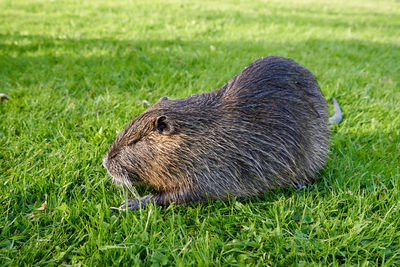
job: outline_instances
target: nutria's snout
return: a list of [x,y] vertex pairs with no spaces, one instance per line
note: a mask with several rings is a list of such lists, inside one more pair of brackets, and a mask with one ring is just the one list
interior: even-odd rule
[[103,167],[107,169],[107,162],[108,160],[107,159],[108,155],[106,154],[103,158],[103,159],[102,163]]
[[117,172],[120,172],[121,167],[120,165],[121,165],[118,160],[118,156],[123,148],[119,145],[121,141],[120,142],[120,138],[117,138],[112,144],[109,149],[105,154],[103,158],[102,165],[103,163],[104,168],[106,168],[108,172],[113,178],[117,175],[121,175]]
[[111,170],[110,161],[108,155],[108,153],[106,153],[106,154],[103,158],[102,164],[105,169],[106,169],[108,174],[113,180],[115,179],[112,171]]
[[[107,150],[107,152],[103,158],[103,167],[107,169],[110,173],[110,161],[111,161],[116,157],[117,153],[116,153],[110,149],[108,152]],[[109,152],[113,152],[112,154]]]
[[105,155],[102,162],[103,166],[107,171],[110,176],[111,176],[113,180],[121,180],[116,178],[122,175],[120,175],[121,166],[119,166],[118,162],[116,159],[117,154],[115,150],[110,149]]

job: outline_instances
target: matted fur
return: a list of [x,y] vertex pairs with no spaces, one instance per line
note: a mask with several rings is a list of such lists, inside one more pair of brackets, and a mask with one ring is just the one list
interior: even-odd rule
[[150,201],[160,205],[166,205],[171,202],[178,204],[187,202],[251,196],[257,195],[277,187],[295,187],[307,185],[315,180],[317,171],[321,169],[327,157],[329,137],[327,106],[325,100],[315,79],[310,71],[290,59],[278,57],[265,57],[254,62],[233,78],[226,85],[215,91],[193,95],[182,99],[170,100],[163,98],[131,122],[118,136],[111,146],[104,158],[104,165],[115,180],[128,186],[144,184],[153,187],[159,193],[139,199],[130,199],[126,206],[131,209],[138,209],[140,202],[143,206]]

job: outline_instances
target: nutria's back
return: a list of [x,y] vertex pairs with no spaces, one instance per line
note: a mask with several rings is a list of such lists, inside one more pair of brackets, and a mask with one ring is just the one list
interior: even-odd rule
[[171,100],[163,98],[131,122],[129,126],[117,137],[104,159],[104,164],[114,179],[126,183],[152,185],[159,193],[147,196],[141,200],[133,199],[128,202],[128,208],[136,209],[140,203],[145,204],[150,201],[164,206],[170,202],[181,203],[211,199],[224,199],[229,196],[240,197],[256,195],[279,186],[298,186],[308,184],[314,180],[317,171],[322,167],[327,156],[329,140],[329,133],[326,102],[311,72],[290,59],[278,57],[265,57],[254,62],[233,78],[223,87],[213,92],[194,95],[183,99]]

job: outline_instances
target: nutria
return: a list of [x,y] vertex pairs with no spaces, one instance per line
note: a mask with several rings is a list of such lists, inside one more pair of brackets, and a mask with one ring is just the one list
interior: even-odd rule
[[[328,119],[327,104],[313,75],[309,70],[290,59],[270,56],[256,60],[233,78],[224,86],[216,91],[197,94],[182,99],[170,100],[165,96],[132,121],[117,137],[106,154],[103,163],[114,180],[132,188],[132,185],[145,185],[154,188],[157,193],[140,198],[129,199],[128,203],[120,206],[134,210],[151,202],[157,205],[167,205],[171,202],[178,204],[191,202],[239,197],[255,196],[277,187],[300,187],[312,183],[316,178],[316,174],[322,167],[327,157],[330,133]],[[330,121],[338,123],[341,118],[339,107],[335,101],[336,115]]]

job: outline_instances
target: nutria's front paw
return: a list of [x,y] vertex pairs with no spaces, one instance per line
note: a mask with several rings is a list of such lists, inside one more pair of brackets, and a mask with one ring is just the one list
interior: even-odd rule
[[126,202],[122,202],[119,209],[124,210],[127,208],[130,210],[131,210],[135,211],[140,209],[140,205],[143,209],[152,202],[155,203],[155,199],[156,200],[153,195],[148,195],[139,199],[135,198],[131,199],[128,199],[127,204]]
[[126,202],[125,201],[121,203],[120,208],[122,210],[128,209],[131,210],[135,211],[139,209],[140,207],[140,200],[139,200],[135,198],[131,199],[127,199],[129,200]]

